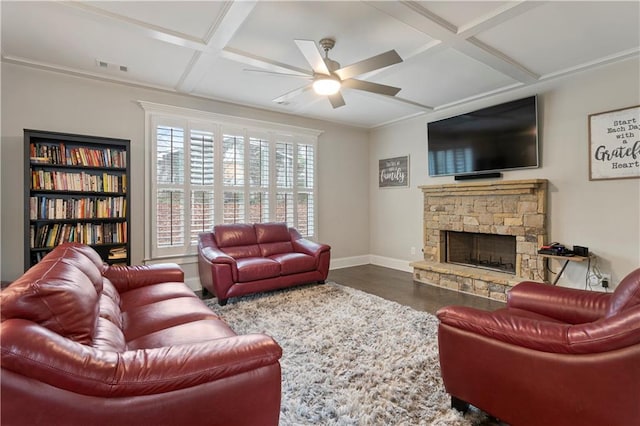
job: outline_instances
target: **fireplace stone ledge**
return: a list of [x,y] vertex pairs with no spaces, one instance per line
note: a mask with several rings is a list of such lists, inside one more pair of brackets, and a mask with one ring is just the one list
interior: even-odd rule
[[416,281],[461,292],[484,297],[500,301],[506,301],[506,294],[510,288],[522,281],[522,279],[512,274],[472,267],[445,263],[424,261],[416,261],[409,265],[414,268],[413,279]]

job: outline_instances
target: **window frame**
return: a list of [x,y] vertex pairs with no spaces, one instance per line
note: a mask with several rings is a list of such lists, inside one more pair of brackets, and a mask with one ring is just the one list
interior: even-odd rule
[[[231,116],[143,101],[137,101],[145,113],[145,163],[144,186],[145,190],[144,205],[144,255],[145,261],[171,258],[178,262],[182,259],[187,261],[197,254],[197,246],[191,244],[191,219],[189,215],[192,189],[190,175],[190,147],[192,130],[201,131],[212,131],[214,144],[213,183],[212,187],[214,202],[213,206],[214,224],[223,224],[224,206],[224,193],[231,190],[241,192],[243,196],[244,214],[242,222],[249,221],[250,195],[255,192],[267,192],[268,221],[275,221],[277,188],[276,175],[276,142],[293,143],[292,186],[290,190],[293,195],[293,222],[288,225],[297,227],[297,192],[312,193],[313,203],[313,234],[304,237],[314,240],[318,237],[318,181],[317,177],[318,157],[318,138],[323,131],[283,124]],[[184,161],[185,174],[183,190],[185,195],[184,204],[184,245],[177,247],[157,247],[157,235],[156,198],[159,185],[156,178],[157,155],[156,148],[156,136],[157,126],[183,127],[185,148]],[[225,186],[223,179],[223,134],[234,133],[242,134],[244,141],[244,183],[240,186]],[[250,176],[251,158],[250,143],[251,139],[259,139],[268,143],[268,185],[252,186]],[[313,188],[301,187],[297,184],[297,158],[299,145],[310,145],[313,150]]]

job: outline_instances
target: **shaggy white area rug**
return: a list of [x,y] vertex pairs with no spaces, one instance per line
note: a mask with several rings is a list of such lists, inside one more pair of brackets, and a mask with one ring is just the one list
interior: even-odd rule
[[234,299],[221,308],[213,298],[207,301],[208,305],[239,334],[260,332],[271,336],[283,347],[282,368],[282,399],[280,425],[480,425],[486,418],[477,412],[471,412],[464,416],[450,408],[450,399],[444,390],[439,371],[437,343],[437,319],[432,315],[347,287],[332,283],[312,285]]

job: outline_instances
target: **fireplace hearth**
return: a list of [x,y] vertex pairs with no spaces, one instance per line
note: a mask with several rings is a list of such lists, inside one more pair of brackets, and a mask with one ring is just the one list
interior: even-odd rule
[[423,249],[425,260],[411,263],[414,269],[414,280],[455,290],[499,300],[506,300],[506,292],[512,286],[523,280],[546,281],[546,273],[543,260],[537,255],[537,249],[547,241],[547,179],[480,182],[464,182],[451,184],[420,186],[424,196]]

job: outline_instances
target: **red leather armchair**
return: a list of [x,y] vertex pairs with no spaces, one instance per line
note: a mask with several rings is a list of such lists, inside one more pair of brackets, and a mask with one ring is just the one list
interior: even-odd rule
[[198,262],[200,281],[203,288],[216,296],[220,305],[226,304],[228,298],[283,288],[308,283],[317,282],[324,283],[328,274],[330,262],[330,246],[314,242],[303,238],[296,229],[287,227],[286,223],[258,223],[254,224],[228,224],[215,226],[212,232],[204,232],[199,235],[198,254]]
[[238,335],[206,306],[183,282],[183,271],[175,264],[139,266],[109,266],[103,264],[98,254],[88,246],[68,242],[58,247],[0,293],[1,397],[0,424],[5,425],[257,425],[278,425],[281,393],[280,346],[270,337],[262,334]]
[[626,426],[640,422],[640,268],[622,280],[612,294],[557,287],[533,282],[519,283],[509,293],[506,308],[491,312],[462,307],[446,307],[437,312],[440,321],[438,337],[441,372],[445,387],[452,398],[452,406],[464,410],[470,404],[512,425],[613,426]]

